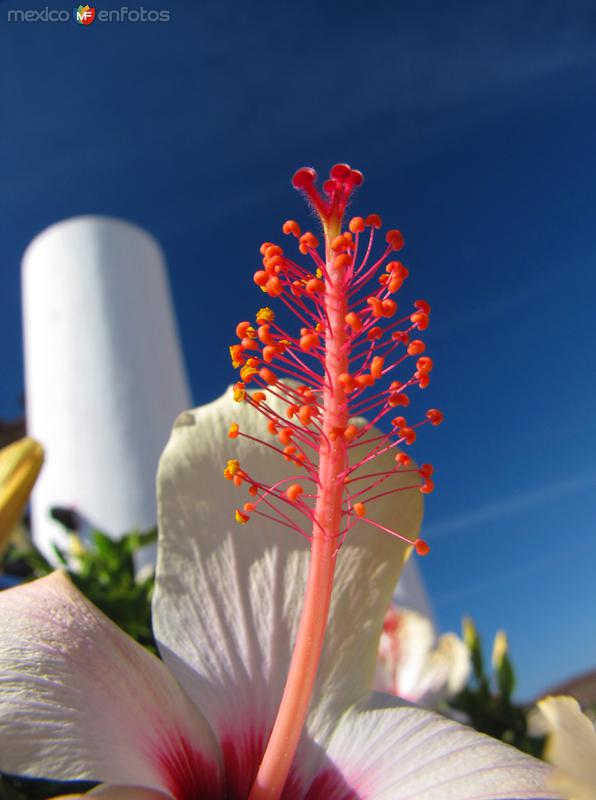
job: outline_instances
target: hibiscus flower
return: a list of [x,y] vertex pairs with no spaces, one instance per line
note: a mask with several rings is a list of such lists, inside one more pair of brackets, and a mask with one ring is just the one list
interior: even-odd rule
[[435,643],[435,631],[430,619],[418,612],[392,605],[386,613],[380,643],[374,686],[376,690],[393,694],[427,708],[437,708],[441,702],[454,696],[466,685],[471,670],[470,653],[465,643],[454,632],[441,635]]
[[[217,402],[180,416],[162,459],[159,476],[160,539],[153,621],[163,663],[138,645],[91,605],[61,572],[0,594],[0,768],[5,772],[61,780],[86,780],[112,784],[105,798],[199,800],[247,798],[280,701],[300,614],[309,558],[309,542],[265,520],[252,528],[235,526],[228,513],[235,489],[219,476],[231,418],[255,434],[260,426],[251,409],[234,404],[230,391]],[[511,748],[449,720],[380,694],[369,695],[382,621],[405,553],[404,543],[362,525],[345,540],[338,561],[330,623],[309,717],[283,798],[341,798],[425,798],[429,800],[553,797],[540,789],[546,768]],[[414,539],[421,519],[420,494],[403,492],[377,509],[378,518],[389,527],[399,518],[401,530]],[[248,441],[238,443],[239,458],[270,481],[280,477],[280,462],[266,450]]]
[[[514,750],[451,721],[370,691],[384,614],[405,558],[414,550],[423,556],[430,548],[418,535],[423,495],[433,490],[432,465],[417,466],[398,446],[413,444],[420,424],[441,424],[442,413],[431,408],[421,422],[409,424],[403,415],[391,419],[391,434],[375,429],[372,423],[409,405],[408,388],[427,388],[433,364],[416,332],[428,326],[430,305],[422,300],[401,320],[393,297],[409,274],[401,262],[386,259],[404,246],[400,231],[388,231],[382,258],[369,265],[374,233],[382,224],[377,214],[353,218],[345,231],[341,220],[352,191],[363,177],[346,165],[335,165],[320,194],[313,169],[298,170],[293,180],[320,216],[325,238],[324,259],[318,252],[318,238],[289,219],[283,233],[297,238],[300,252],[311,259],[310,271],[286,256],[282,248],[269,242],[262,244],[263,268],[253,278],[265,293],[284,302],[302,323],[298,337],[286,331],[268,306],[236,327],[239,342],[229,349],[242,378],[223,399],[179,418],[160,464],[158,480],[159,539],[153,622],[162,660],[152,656],[115,627],[76,591],[60,573],[0,595],[0,770],[59,779],[85,779],[103,782],[103,796],[179,800],[332,800],[399,799],[456,800],[553,797],[541,789],[546,767]],[[413,357],[414,373],[380,390],[383,378]],[[235,510],[236,527],[230,520],[236,492],[248,492],[249,500]],[[358,417],[371,412],[370,424]]]

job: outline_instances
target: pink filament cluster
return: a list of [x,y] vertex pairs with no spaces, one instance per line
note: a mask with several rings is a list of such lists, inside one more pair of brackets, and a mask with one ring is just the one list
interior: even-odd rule
[[[294,174],[293,185],[304,194],[320,216],[325,234],[325,253],[319,253],[319,239],[292,219],[283,224],[283,233],[296,239],[299,252],[311,261],[307,267],[290,257],[281,246],[267,241],[260,247],[264,265],[254,274],[254,281],[269,297],[279,299],[298,318],[299,332],[288,332],[276,322],[274,312],[268,307],[259,310],[254,323],[243,321],[237,327],[238,342],[229,348],[234,366],[240,368],[240,381],[234,385],[235,400],[249,403],[267,419],[267,427],[277,442],[255,439],[234,423],[229,430],[230,438],[245,437],[258,442],[297,466],[297,474],[268,486],[246,472],[237,460],[229,460],[223,475],[238,486],[247,484],[251,500],[235,511],[237,521],[245,524],[253,513],[271,519],[310,538],[325,533],[313,510],[320,487],[318,461],[321,451],[342,436],[353,458],[338,479],[344,483],[343,525],[339,535],[341,541],[357,519],[404,539],[399,532],[386,528],[374,520],[374,501],[393,493],[413,489],[427,494],[434,489],[431,464],[415,467],[410,457],[397,447],[414,443],[419,426],[441,424],[444,415],[436,409],[430,409],[422,420],[408,423],[403,411],[410,403],[409,390],[428,387],[433,363],[419,334],[429,326],[430,306],[425,300],[417,300],[412,308],[400,314],[395,296],[410,273],[396,255],[405,245],[399,230],[387,230],[379,256],[372,257],[381,224],[380,216],[353,217],[345,229],[340,226],[351,192],[363,182],[362,174],[341,163],[333,167],[321,194],[316,186],[316,172],[306,167]],[[323,429],[323,397],[336,394],[325,366],[326,345],[335,335],[326,304],[326,288],[332,285],[348,297],[349,309],[342,322],[345,353],[350,369],[339,376],[348,418],[369,415],[369,421],[350,421],[345,427]],[[373,462],[379,455],[395,451],[394,467],[376,471]],[[411,473],[412,482],[389,490],[384,485],[393,475]],[[374,432],[373,425],[390,418],[390,433]],[[429,552],[428,544],[420,538],[414,544],[420,556]],[[299,511],[307,525],[300,524],[290,509]],[[281,402],[282,412],[268,401],[271,396]],[[364,466],[365,474],[353,474]]]

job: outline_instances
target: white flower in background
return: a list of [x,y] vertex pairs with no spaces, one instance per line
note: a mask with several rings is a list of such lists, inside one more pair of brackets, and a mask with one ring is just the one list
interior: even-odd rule
[[574,698],[566,696],[549,696],[538,702],[538,713],[532,712],[530,723],[535,734],[548,736],[544,757],[556,768],[548,782],[548,786],[560,792],[570,800],[596,800],[596,734],[594,723],[582,712],[578,702]]
[[[232,417],[248,432],[261,427],[249,407],[234,405],[229,393],[215,403],[180,416],[163,457],[159,475],[160,538],[154,610],[155,631],[163,661],[158,660],[112,624],[79,593],[61,572],[0,594],[0,770],[48,778],[93,780],[112,785],[101,790],[103,798],[116,800],[244,800],[254,779],[281,697],[301,609],[309,558],[309,542],[264,519],[257,525],[239,527],[229,520],[235,488],[220,477]],[[339,552],[329,626],[306,727],[282,798],[288,799],[456,800],[557,797],[542,790],[546,766],[505,745],[424,709],[403,706],[393,697],[367,694],[374,672],[379,631],[407,547],[393,537],[357,524]],[[401,530],[414,539],[421,517],[420,493],[402,493],[377,505],[376,513],[386,526],[399,519]],[[269,450],[244,438],[236,447],[243,464],[270,480],[278,480],[284,468]]]
[[390,693],[427,708],[437,708],[440,702],[457,694],[466,684],[470,674],[470,655],[467,645],[454,633],[443,634],[436,642],[434,627],[428,618],[414,611],[398,608],[393,604],[386,613],[381,636],[374,686],[376,690]]

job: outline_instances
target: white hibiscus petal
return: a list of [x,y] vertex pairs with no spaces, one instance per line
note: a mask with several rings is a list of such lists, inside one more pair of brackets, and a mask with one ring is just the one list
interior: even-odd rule
[[[247,404],[234,404],[230,391],[214,403],[180,416],[161,461],[158,479],[160,539],[153,621],[163,657],[223,739],[227,775],[239,774],[244,787],[249,780],[279,704],[302,603],[309,557],[308,542],[296,533],[254,515],[249,524],[238,526],[233,520],[233,509],[246,500],[246,492],[223,479],[222,472],[228,458],[236,458],[252,476],[271,484],[296,470],[266,447],[239,438],[233,442],[226,436],[231,422],[238,422],[240,430],[267,439],[265,420]],[[368,691],[373,677],[378,636],[407,548],[393,537],[359,523],[350,532],[339,554],[328,634],[312,707],[317,730],[332,726],[342,710]],[[373,503],[369,513],[382,524],[415,539],[422,514],[421,493],[410,490]],[[374,469],[390,468],[395,463],[389,454]],[[408,475],[399,478],[403,485],[419,482]]]
[[0,768],[5,772],[57,779],[86,779],[118,784],[135,784],[168,791],[188,780],[190,771],[196,771],[196,789],[218,782],[218,747],[208,726],[162,662],[131,639],[83,597],[63,573],[57,572],[33,583],[0,592],[0,739]]
[[[560,797],[544,788],[550,770],[546,765],[505,744],[431,712],[413,707],[402,706],[391,708],[350,709],[341,719],[326,749],[326,761],[319,770],[306,796],[307,800],[323,796],[328,800],[517,800]],[[372,702],[383,703],[380,695]]]
[[593,723],[582,711],[576,699],[566,696],[550,696],[538,702],[538,707],[545,720],[549,735],[545,756],[556,768],[551,784],[576,800],[596,800],[596,731]]

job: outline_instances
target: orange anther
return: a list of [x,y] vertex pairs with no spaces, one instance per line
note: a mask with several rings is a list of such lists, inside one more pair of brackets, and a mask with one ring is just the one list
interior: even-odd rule
[[299,410],[299,406],[293,404],[288,406],[286,410],[286,416],[288,419],[292,419],[298,412]]
[[365,516],[366,512],[366,508],[364,503],[360,502],[356,502],[353,506],[353,510],[357,516],[361,517]]
[[264,255],[268,260],[274,256],[279,256],[283,255],[283,249],[277,245],[271,244],[265,251]]
[[346,248],[349,244],[349,240],[343,235],[345,234],[341,234],[335,237],[331,243],[331,249],[335,251],[339,251]]
[[228,432],[228,436],[229,438],[234,439],[238,437],[239,433],[239,425],[236,423],[232,423],[229,428]]
[[404,244],[404,239],[402,233],[398,230],[393,229],[388,231],[386,235],[386,240],[393,250],[397,251],[403,248]]
[[264,270],[259,270],[254,273],[253,279],[256,284],[263,289],[269,278],[269,274]]
[[378,380],[382,377],[384,364],[384,358],[380,356],[376,356],[372,359],[370,371],[373,378]]
[[250,365],[246,363],[240,370],[240,376],[243,382],[249,382],[252,378],[258,371],[255,366]]
[[288,220],[283,224],[282,229],[284,234],[289,235],[294,235],[297,239],[301,234],[301,229],[299,225],[296,221],[292,220]]
[[244,337],[241,341],[241,345],[244,349],[253,350],[257,350],[259,347],[258,343],[252,338]]
[[259,372],[260,377],[269,385],[273,385],[277,383],[278,379],[276,375],[271,370],[264,366]]
[[274,420],[269,420],[267,424],[268,431],[273,435],[277,434],[279,428],[278,423]]
[[250,517],[249,516],[238,509],[236,509],[235,512],[235,519],[237,523],[241,524],[245,524],[249,521]]
[[257,332],[259,340],[266,345],[270,345],[274,343],[274,340],[270,332],[270,324],[261,324],[259,327]]
[[258,493],[258,487],[256,484],[252,484],[248,489],[248,493],[252,496],[256,496]]
[[429,373],[425,374],[416,373],[415,376],[418,380],[418,385],[420,389],[425,389],[429,386],[430,382],[430,377]]
[[245,360],[243,353],[243,349],[241,345],[237,344],[229,346],[230,355],[232,362],[233,368],[238,368],[244,364]]
[[366,303],[371,307],[372,311],[374,317],[379,317],[383,316],[383,305],[382,301],[375,297],[372,296],[367,298]]
[[382,315],[387,318],[391,317],[396,313],[397,309],[397,304],[394,300],[390,299],[386,299],[382,301]]
[[418,300],[414,302],[414,306],[422,312],[426,314],[430,314],[431,308],[430,304],[424,300]]
[[399,431],[400,437],[403,438],[406,444],[409,445],[413,444],[416,439],[416,432],[412,428],[406,427],[401,427]]
[[345,428],[338,426],[334,426],[328,433],[328,438],[332,441],[336,441],[338,437],[343,436]]
[[288,461],[293,461],[295,460],[293,456],[296,452],[296,447],[293,445],[288,445],[283,449],[285,459]]
[[388,283],[389,279],[389,275],[385,274],[383,274],[379,276],[378,281],[381,286],[385,286]]
[[412,461],[411,457],[405,453],[400,452],[396,454],[394,461],[400,466],[409,466]]
[[366,373],[355,377],[355,382],[358,387],[362,388],[369,387],[374,385],[375,379],[372,374]]
[[224,476],[227,480],[232,480],[238,473],[240,469],[240,463],[236,458],[228,460],[223,472]]
[[421,539],[417,539],[414,543],[414,547],[418,555],[423,556],[427,555],[430,551],[430,548],[427,542]]
[[298,414],[300,420],[302,424],[306,426],[310,424],[312,419],[313,413],[313,408],[308,405],[304,405],[300,407]]
[[275,316],[274,312],[269,307],[264,307],[259,310],[256,316],[256,321],[258,325],[261,325],[274,322]]
[[414,340],[407,346],[407,351],[408,355],[412,356],[421,354],[425,351],[426,347],[425,343],[421,340]]
[[376,214],[371,214],[366,217],[364,222],[365,226],[369,226],[378,229],[381,227],[382,223],[380,216]]
[[420,492],[424,494],[430,494],[434,489],[434,483],[431,478],[427,478],[424,483],[420,487]]
[[359,331],[362,327],[362,322],[360,318],[357,313],[353,312],[349,312],[345,317],[346,324],[350,326],[354,331]]
[[233,482],[236,487],[241,487],[243,483],[243,476],[240,474],[238,474],[233,477]]
[[319,242],[317,238],[310,232],[306,232],[300,237],[299,242],[299,249],[303,254],[307,254],[310,249],[315,249],[319,246]]
[[261,245],[260,250],[261,255],[265,255],[266,250],[271,246],[274,244],[270,242],[265,242]]
[[298,498],[304,491],[303,487],[298,484],[292,484],[286,489],[286,494],[288,498],[291,502],[295,502]]
[[386,265],[385,270],[393,276],[400,278],[403,280],[409,276],[409,272],[407,268],[401,262],[397,261],[391,261]]
[[233,398],[235,402],[242,402],[246,397],[246,391],[245,386],[243,382],[236,382],[233,387]]
[[278,434],[278,438],[281,444],[286,445],[291,444],[293,435],[293,430],[287,427],[281,429]]
[[431,373],[433,366],[433,362],[431,358],[426,356],[423,356],[417,360],[416,365],[418,371],[423,374]]
[[279,274],[285,270],[286,264],[282,256],[278,255],[274,255],[263,259],[263,263],[267,272],[271,275],[275,273]]
[[404,393],[400,392],[394,392],[389,395],[388,401],[388,406],[393,407],[401,406],[406,407],[410,405],[410,400],[408,396]]
[[292,287],[291,291],[294,296],[299,297],[304,293],[304,287],[301,281],[297,280],[292,282]]
[[279,278],[276,275],[269,277],[265,285],[265,289],[267,293],[271,296],[276,297],[283,293],[283,286]]
[[335,257],[331,265],[333,269],[337,270],[342,269],[351,265],[353,258],[349,254],[345,253],[339,255]]
[[426,414],[427,419],[434,425],[440,425],[444,420],[444,413],[436,409],[429,409]]
[[251,502],[248,502],[244,504],[243,509],[245,512],[254,512],[255,508],[255,504]]
[[373,326],[368,332],[367,337],[370,340],[378,339],[382,337],[383,332],[381,327],[377,326]]
[[360,434],[360,430],[355,424],[351,424],[346,427],[344,434],[344,439],[350,441],[356,438]]
[[252,394],[252,400],[256,403],[258,404],[266,400],[266,394],[261,391],[257,391]]
[[423,330],[427,328],[429,324],[429,317],[427,313],[421,312],[415,312],[410,316],[410,320],[416,325],[419,330]]
[[243,338],[247,338],[254,339],[256,336],[256,331],[249,321],[243,321],[237,324],[236,331],[237,336],[241,339]]
[[351,392],[355,389],[354,379],[349,373],[343,373],[339,375],[338,381],[343,385],[346,394]]
[[268,345],[263,348],[262,356],[263,360],[267,363],[271,363],[278,354],[277,348],[273,345]]
[[365,225],[364,221],[362,217],[355,217],[350,220],[349,227],[350,231],[354,234],[364,231]]
[[404,416],[398,416],[391,421],[392,425],[393,425],[397,428],[401,428],[407,426],[407,422]]
[[319,343],[319,339],[317,335],[313,333],[308,333],[301,336],[300,343],[300,347],[304,352],[308,351],[317,347]]
[[325,288],[324,282],[316,278],[312,278],[307,281],[306,286],[306,292],[311,295],[312,295],[318,292],[324,292]]
[[397,277],[391,276],[387,282],[387,290],[392,294],[397,292],[401,287],[403,283],[403,279]]
[[420,475],[428,479],[434,472],[434,468],[432,464],[424,463],[426,464],[422,464],[419,470]]
[[410,340],[409,334],[405,331],[394,331],[391,338],[396,341],[398,341],[404,344],[408,344]]

